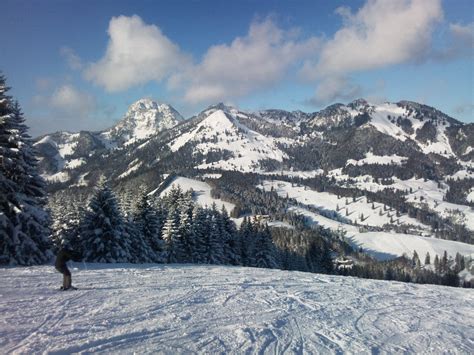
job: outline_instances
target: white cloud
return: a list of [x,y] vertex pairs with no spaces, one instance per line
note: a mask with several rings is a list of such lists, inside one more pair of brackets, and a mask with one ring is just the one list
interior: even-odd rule
[[347,101],[357,97],[361,96],[363,91],[362,87],[352,82],[349,78],[341,76],[331,76],[322,80],[316,89],[314,97],[309,102],[316,105],[325,104],[329,102],[334,102],[340,100]]
[[92,95],[78,90],[70,84],[65,84],[54,91],[47,101],[51,109],[55,110],[69,117],[75,117],[79,119],[88,115],[96,109],[96,103]]
[[60,55],[65,58],[67,62],[69,67],[74,70],[81,70],[83,67],[82,61],[78,55],[76,54],[74,50],[66,46],[64,46],[60,48]]
[[355,72],[375,69],[397,64],[409,62],[417,62],[425,59],[432,53],[431,40],[433,30],[435,25],[443,19],[443,13],[440,0],[369,0],[355,14],[348,7],[340,7],[336,11],[343,19],[343,26],[322,47],[320,54],[314,61],[306,61],[300,72],[301,76],[306,80],[319,80],[320,84],[310,102],[317,103],[329,102],[337,98],[344,99],[351,99],[361,94],[361,87],[348,80],[348,75]]
[[419,60],[429,52],[431,47],[431,36],[434,25],[442,20],[443,14],[440,0],[411,0],[407,1],[385,0],[370,0],[354,14],[346,8],[338,9],[337,13],[343,16],[344,22],[343,27],[323,46],[319,60],[315,63],[306,63],[302,72],[306,77],[315,79],[323,76],[336,75],[357,71],[373,69],[400,63]]
[[108,33],[110,37],[106,52],[103,58],[87,67],[84,74],[87,79],[111,92],[124,90],[136,85],[140,85],[152,80],[161,81],[180,68],[188,64],[188,58],[180,50],[178,46],[165,36],[157,26],[145,24],[139,16],[129,17],[125,16],[113,17],[109,24]]
[[93,130],[102,129],[110,120],[107,115],[105,110],[110,108],[98,105],[94,97],[90,94],[84,91],[78,89],[70,83],[66,83],[56,87],[53,91],[42,92],[34,96],[31,101],[33,112],[28,114],[32,134],[37,135],[60,130],[74,131],[83,130]]
[[246,36],[234,39],[232,43],[213,46],[208,49],[201,62],[186,72],[172,78],[170,83],[175,86],[179,83],[186,85],[185,100],[192,103],[203,102],[214,102],[220,100],[226,100],[245,95],[257,90],[270,86],[282,79],[291,67],[303,59],[315,54],[320,42],[314,37],[300,40],[298,31],[294,29],[287,31],[280,28],[268,17],[265,21],[252,23]]

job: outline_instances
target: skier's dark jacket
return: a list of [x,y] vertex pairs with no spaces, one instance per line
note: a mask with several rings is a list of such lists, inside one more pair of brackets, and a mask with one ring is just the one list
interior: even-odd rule
[[63,268],[67,268],[67,267],[66,263],[70,260],[76,261],[80,261],[81,257],[78,253],[69,250],[61,249],[58,253],[56,259],[55,265],[56,269],[61,271],[65,269]]

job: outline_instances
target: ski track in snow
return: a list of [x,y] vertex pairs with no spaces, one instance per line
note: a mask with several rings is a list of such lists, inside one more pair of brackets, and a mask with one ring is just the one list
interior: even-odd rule
[[233,353],[240,354],[295,353],[408,353],[474,353],[474,290],[427,285],[418,285],[296,272],[236,267],[181,265],[128,265],[74,264],[78,269],[73,270],[73,282],[81,289],[77,291],[61,292],[56,290],[62,278],[51,266],[0,269],[2,281],[0,288],[0,354],[42,353],[59,354],[80,352],[121,353]]

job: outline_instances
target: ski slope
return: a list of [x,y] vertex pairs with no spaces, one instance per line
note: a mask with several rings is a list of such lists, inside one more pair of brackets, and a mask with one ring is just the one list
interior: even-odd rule
[[296,272],[235,267],[178,265],[88,265],[86,270],[79,264],[80,270],[73,269],[73,282],[80,290],[65,292],[57,291],[61,277],[51,266],[0,269],[0,354],[52,353],[56,354],[77,353],[145,354],[150,353],[233,353],[237,354],[304,353],[474,353],[474,290],[427,285],[418,285]]

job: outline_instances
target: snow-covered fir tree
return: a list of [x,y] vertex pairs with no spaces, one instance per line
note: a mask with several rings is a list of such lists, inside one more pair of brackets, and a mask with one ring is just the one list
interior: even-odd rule
[[208,237],[206,220],[207,218],[206,213],[204,209],[198,205],[195,205],[193,209],[192,216],[192,224],[190,230],[190,237],[193,241],[194,248],[192,252],[192,258],[193,262],[201,264],[203,263],[207,263]]
[[271,234],[268,226],[263,227],[265,228],[261,228],[257,234],[255,244],[255,257],[254,266],[261,268],[277,268],[276,251],[273,243]]
[[226,263],[234,265],[239,265],[241,261],[241,243],[240,236],[237,232],[234,222],[230,218],[227,211],[223,205],[221,213],[222,223],[222,237],[224,245],[224,258]]
[[255,253],[254,242],[255,242],[254,238],[256,231],[255,231],[251,222],[246,216],[242,223],[239,231],[241,243],[241,261],[244,266],[250,266],[254,265],[254,251]]
[[192,195],[192,191],[188,191],[178,200],[179,220],[179,235],[181,239],[182,247],[181,256],[182,262],[192,262],[192,258],[193,250],[195,247],[194,243],[194,239],[191,234],[192,217],[193,207]]
[[91,262],[131,262],[135,261],[134,252],[124,219],[118,205],[117,199],[105,181],[101,181],[98,186],[80,225],[80,238],[85,260]]
[[133,216],[133,221],[135,224],[138,231],[151,249],[153,256],[153,261],[162,263],[164,255],[164,242],[161,236],[161,232],[163,225],[162,221],[158,215],[157,208],[151,205],[149,195],[143,190],[136,206]]
[[179,215],[177,209],[172,205],[169,211],[168,210],[168,215],[163,227],[162,236],[165,243],[166,258],[167,262],[172,263],[178,263],[182,252],[181,249],[182,248],[181,239],[179,233]]
[[221,233],[222,227],[222,221],[219,213],[215,213],[217,212],[214,205],[214,208],[209,212],[212,212],[208,215],[209,227],[209,239],[207,255],[208,257],[208,262],[211,264],[221,264],[225,263],[224,256],[224,245]]
[[25,124],[23,115],[19,106],[7,93],[9,89],[4,76],[0,74],[0,264],[19,265],[27,265],[40,264],[46,262],[52,257],[49,226],[50,221],[49,214],[45,211],[46,197],[44,190],[44,182],[37,172],[37,161],[30,137],[27,132],[28,128]]

